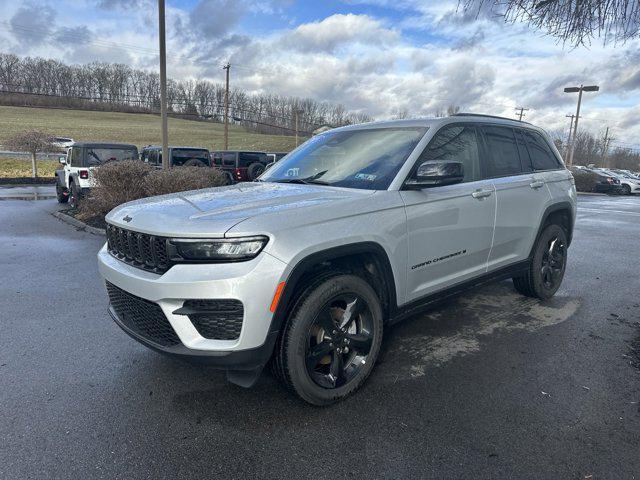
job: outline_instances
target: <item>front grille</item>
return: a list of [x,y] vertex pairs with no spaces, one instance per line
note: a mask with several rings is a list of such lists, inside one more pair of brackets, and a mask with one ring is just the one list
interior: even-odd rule
[[171,265],[167,252],[167,238],[145,234],[121,228],[108,224],[106,229],[108,248],[109,252],[115,257],[135,267],[161,274],[167,271]]
[[177,345],[181,343],[179,338],[175,332],[158,304],[141,298],[124,291],[107,281],[106,285],[111,306],[122,323],[131,330],[141,336],[161,346],[168,347]]
[[242,327],[243,319],[243,304],[239,300],[229,299],[219,299],[215,300],[186,300],[183,307],[174,313],[187,315],[189,319],[200,334],[205,338],[219,340],[234,340],[239,338]]

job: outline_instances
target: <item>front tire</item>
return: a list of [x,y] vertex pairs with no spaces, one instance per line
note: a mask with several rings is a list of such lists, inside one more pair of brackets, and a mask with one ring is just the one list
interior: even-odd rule
[[622,194],[625,195],[631,195],[631,189],[629,185],[623,185],[622,188]]
[[344,398],[358,389],[371,373],[379,353],[383,332],[383,316],[379,298],[371,286],[362,278],[352,275],[337,275],[322,280],[306,289],[299,297],[282,333],[275,356],[277,375],[289,389],[310,404],[322,406],[331,404]]
[[512,278],[517,291],[526,296],[538,298],[544,300],[551,298],[556,293],[562,282],[566,268],[567,254],[567,236],[565,230],[557,224],[552,224],[545,227],[534,246],[533,258],[527,272],[520,276]]

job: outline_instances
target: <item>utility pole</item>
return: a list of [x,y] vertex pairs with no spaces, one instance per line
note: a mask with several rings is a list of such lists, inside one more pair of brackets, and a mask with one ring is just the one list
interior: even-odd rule
[[519,109],[519,113],[516,114],[519,115],[519,121],[522,121],[523,116],[525,116],[524,113],[524,111],[528,111],[530,109],[521,107],[516,107],[515,110],[518,111]]
[[611,137],[609,137],[609,127],[607,126],[603,141],[602,163],[604,168],[608,167],[607,160],[607,156],[609,145],[610,140],[611,142]]
[[162,132],[162,169],[168,169],[170,165],[170,161],[168,151],[168,131],[167,114],[166,59],[166,47],[165,24],[165,0],[158,0],[159,30],[159,45],[160,67],[160,104]]
[[229,116],[229,89],[230,69],[231,65],[228,62],[223,68],[226,72],[226,83],[224,105],[224,149],[228,151],[228,138]]
[[569,154],[571,146],[572,140],[572,132],[575,115],[571,114],[573,115],[566,115],[566,118],[570,118],[570,125],[568,137],[567,142],[567,148],[565,154],[565,163],[568,163]]
[[296,108],[295,113],[295,146],[297,147],[299,143],[299,116],[300,110]]
[[572,93],[579,92],[577,108],[575,119],[573,127],[573,133],[568,162],[568,166],[572,166],[577,135],[578,119],[579,121],[580,113],[581,103],[583,91],[591,92],[592,91],[599,91],[599,86],[595,85],[589,86],[580,85],[580,87],[568,87],[564,88],[564,93]]

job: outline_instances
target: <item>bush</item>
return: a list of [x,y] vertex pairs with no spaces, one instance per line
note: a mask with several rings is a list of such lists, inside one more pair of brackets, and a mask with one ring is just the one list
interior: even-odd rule
[[177,167],[166,170],[157,170],[143,162],[134,160],[118,162],[111,162],[93,170],[93,174],[96,184],[91,190],[89,196],[80,203],[79,219],[87,219],[105,215],[114,208],[124,203],[146,197],[190,190],[226,185],[226,177],[217,170],[205,167]]
[[227,184],[227,179],[219,170],[211,168],[190,166],[192,167],[178,167],[167,170],[155,170],[148,175],[145,179],[145,190],[146,196],[151,196],[160,195],[182,191],[201,189],[211,187],[219,186]]
[[571,168],[570,170],[575,180],[576,191],[587,192],[591,192],[595,191],[596,184],[598,179],[598,175],[593,172],[588,170],[575,168]]

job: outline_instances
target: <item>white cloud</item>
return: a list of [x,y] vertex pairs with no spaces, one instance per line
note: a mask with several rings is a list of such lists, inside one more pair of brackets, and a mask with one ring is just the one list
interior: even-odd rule
[[393,43],[398,39],[398,34],[394,31],[383,26],[380,21],[366,15],[344,14],[335,14],[320,21],[301,25],[290,32],[282,36],[283,44],[288,47],[306,52],[332,52],[341,47],[351,47],[357,44],[382,45]]

